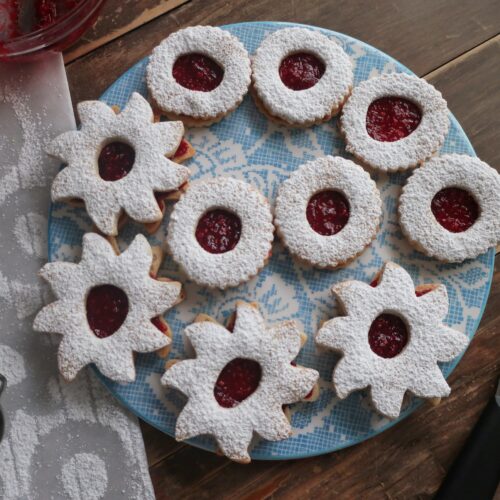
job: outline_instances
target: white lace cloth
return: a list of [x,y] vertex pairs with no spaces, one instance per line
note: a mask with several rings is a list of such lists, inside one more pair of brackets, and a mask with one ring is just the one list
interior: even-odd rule
[[59,337],[33,332],[31,325],[34,313],[49,299],[47,289],[35,275],[47,257],[47,218],[50,184],[58,168],[57,162],[49,160],[43,152],[43,147],[50,138],[75,126],[61,55],[52,55],[43,61],[26,65],[0,63],[0,235],[0,372],[8,378],[8,385],[1,402],[7,420],[6,433],[0,445],[0,496],[3,500],[24,499],[153,499],[154,495],[148,471],[143,442],[137,420],[124,410],[100,384],[91,372],[82,372],[72,384],[66,383],[59,377],[56,360]]

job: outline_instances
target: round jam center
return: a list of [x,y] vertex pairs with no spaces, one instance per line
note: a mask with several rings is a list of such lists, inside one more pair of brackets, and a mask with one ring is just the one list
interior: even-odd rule
[[325,65],[321,60],[312,54],[306,53],[296,53],[286,57],[280,64],[279,73],[282,82],[289,88],[296,91],[307,89],[314,86],[321,78],[325,71]]
[[121,326],[127,317],[128,311],[128,298],[124,291],[116,286],[107,284],[95,287],[91,289],[87,297],[86,306],[88,324],[95,335],[99,338],[105,338],[116,332]]
[[235,358],[226,365],[220,373],[214,388],[214,395],[219,405],[225,408],[231,408],[236,406],[251,395],[258,388],[262,374],[261,366],[258,362],[244,358]]
[[455,233],[463,232],[470,228],[478,218],[479,214],[479,207],[472,195],[465,190],[455,187],[451,187],[440,190],[434,197],[431,203],[431,209],[435,217],[439,224],[449,231]]
[[308,203],[306,211],[306,216],[309,223],[313,230],[322,235],[329,236],[338,233],[347,224],[349,217],[349,203],[343,194],[337,191],[322,191],[312,196]]
[[196,53],[191,53],[179,57],[174,63],[172,73],[175,80],[181,85],[189,90],[206,92],[210,92],[220,85],[224,75],[223,69],[211,58],[202,54]]
[[116,181],[126,176],[131,170],[135,161],[135,151],[131,146],[123,142],[116,141],[108,144],[101,150],[98,160],[99,174],[102,179],[106,181]]
[[368,109],[366,120],[366,128],[368,133],[373,139],[383,142],[392,142],[397,141],[411,134],[418,126],[421,120],[421,112],[418,106],[412,102],[403,98],[397,97],[383,97],[371,103]]
[[394,357],[400,353],[408,342],[408,334],[406,326],[403,320],[397,316],[389,313],[385,313],[378,316],[373,322],[370,327],[368,335],[369,344],[373,352],[384,358],[390,358]]
[[196,238],[199,243],[207,252],[215,254],[224,253],[233,249],[237,244],[241,235],[241,220],[237,215],[222,209],[215,209],[204,214],[200,219],[197,226],[195,234]]

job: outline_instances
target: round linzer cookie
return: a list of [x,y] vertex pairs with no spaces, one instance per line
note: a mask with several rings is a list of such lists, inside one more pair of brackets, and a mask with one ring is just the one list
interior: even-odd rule
[[280,186],[275,206],[275,223],[278,233],[284,244],[292,254],[304,261],[320,268],[333,268],[348,263],[363,251],[375,237],[380,225],[382,210],[380,195],[375,183],[364,169],[351,161],[340,157],[327,156],[309,162],[301,166]]
[[165,157],[175,154],[181,142],[184,129],[182,122],[166,122],[154,123],[152,107],[139,93],[133,93],[126,107],[117,115],[111,107],[99,101],[88,101],[78,104],[78,112],[81,122],[81,130],[65,132],[52,141],[47,152],[68,164],[59,172],[52,185],[52,201],[82,200],[89,215],[99,231],[107,235],[117,235],[120,216],[124,210],[130,218],[143,223],[152,223],[162,219],[163,215],[154,193],[172,192],[179,189],[189,179],[189,169]]
[[461,262],[466,259],[475,258],[500,242],[500,177],[495,170],[477,158],[464,155],[452,154],[433,158],[427,162],[410,177],[403,188],[399,203],[399,221],[403,232],[409,241],[420,251],[430,256],[445,262]]
[[429,287],[426,293],[418,295],[410,275],[401,267],[387,262],[374,287],[359,281],[348,281],[335,285],[332,290],[338,301],[343,316],[334,318],[326,322],[316,334],[316,344],[337,351],[343,355],[333,371],[333,384],[339,398],[344,399],[354,391],[370,387],[371,398],[377,411],[390,418],[398,418],[404,396],[407,390],[420,398],[433,398],[448,396],[451,390],[439,369],[438,362],[450,361],[463,351],[468,343],[468,338],[462,333],[443,325],[449,307],[446,287],[442,285]]
[[345,138],[346,149],[365,165],[382,171],[391,172],[406,170],[417,166],[434,154],[443,144],[449,125],[447,103],[436,89],[424,80],[412,75],[401,73],[392,73],[382,75],[363,82],[355,88],[343,108],[339,123],[340,129]]
[[205,181],[200,181],[190,184],[186,192],[175,206],[170,218],[168,229],[167,242],[174,260],[182,267],[188,278],[201,285],[223,289],[236,286],[248,280],[257,274],[267,262],[270,255],[274,229],[270,207],[266,198],[248,183],[232,178],[220,177]]
[[259,109],[271,119],[285,125],[303,127],[327,121],[337,114],[351,91],[353,83],[353,70],[349,57],[337,43],[320,32],[302,28],[287,28],[276,31],[265,38],[252,59],[253,96]]
[[170,330],[161,315],[182,300],[182,284],[165,278],[154,278],[161,260],[158,250],[153,251],[144,235],[137,235],[129,247],[120,255],[116,254],[111,244],[103,237],[94,233],[86,233],[83,239],[82,257],[80,263],[56,262],[46,264],[39,274],[50,283],[57,300],[43,308],[34,319],[34,330],[63,334],[58,353],[59,370],[65,379],[71,381],[84,366],[94,362],[101,372],[110,379],[121,382],[129,382],[135,380],[134,352],[151,352],[161,350],[159,355],[165,355],[165,348],[170,345]]
[[249,449],[254,433],[267,440],[278,441],[290,437],[293,430],[282,406],[301,401],[312,401],[318,393],[317,381],[320,374],[315,370],[296,365],[294,361],[299,352],[305,338],[293,321],[285,321],[267,329],[264,320],[255,305],[238,302],[235,316],[228,329],[206,317],[186,328],[185,334],[196,352],[196,359],[173,361],[162,378],[162,383],[181,391],[189,398],[178,418],[176,426],[176,440],[184,440],[202,434],[208,434],[214,436],[222,453],[232,460],[244,463],[250,462]]
[[160,110],[171,119],[180,119],[188,126],[207,126],[220,120],[239,105],[248,91],[251,79],[250,58],[242,43],[230,33],[217,27],[205,26],[196,26],[179,30],[169,36],[154,49],[147,68],[147,84],[151,97]]

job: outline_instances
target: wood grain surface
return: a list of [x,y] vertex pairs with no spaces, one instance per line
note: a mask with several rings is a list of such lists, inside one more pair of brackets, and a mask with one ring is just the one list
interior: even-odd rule
[[[109,0],[100,22],[90,34],[66,54],[68,75],[74,102],[96,98],[122,73],[145,55],[168,34],[184,26],[199,24],[221,25],[236,22],[262,20],[287,21],[316,25],[342,32],[368,42],[391,55],[436,86],[446,98],[452,111],[463,126],[479,156],[495,168],[500,169],[498,134],[500,127],[500,8],[497,0],[413,0],[368,2],[360,0],[231,1],[215,0],[193,0],[171,10],[180,0],[149,0],[131,1]],[[451,396],[436,407],[425,405],[400,424],[361,444],[332,454],[295,461],[255,462],[247,466],[235,464],[222,457],[178,443],[146,424],[142,425],[151,475],[158,499],[183,498],[344,498],[383,499],[429,498],[434,494],[488,400],[493,394],[500,372],[500,257],[497,257],[491,294],[479,329],[464,357],[450,378]]]

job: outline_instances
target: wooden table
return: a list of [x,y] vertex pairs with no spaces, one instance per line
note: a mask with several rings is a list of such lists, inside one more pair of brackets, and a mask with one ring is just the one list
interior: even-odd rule
[[[316,25],[348,34],[375,46],[391,55],[437,87],[442,93],[471,140],[478,156],[496,168],[500,168],[499,132],[500,128],[500,7],[497,0],[411,0],[366,2],[362,0],[252,0],[190,0],[109,0],[96,27],[75,47],[66,53],[67,70],[74,103],[86,99],[95,99],[122,73],[145,55],[166,36],[181,27],[199,24],[218,25],[240,21],[273,20],[298,22]],[[332,454],[295,461],[255,462],[249,465],[238,465],[224,458],[178,443],[146,424],[142,425],[152,479],[158,499],[175,498],[365,498],[427,498],[435,492],[495,388],[500,371],[500,261],[497,256],[491,295],[479,329],[467,352],[450,379],[452,394],[437,407],[424,406],[402,423],[361,444]]]

